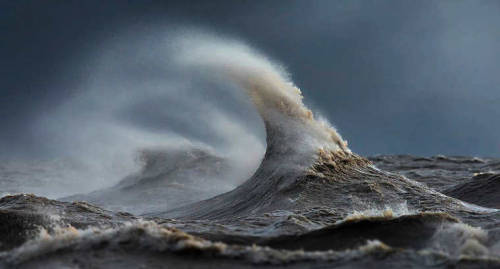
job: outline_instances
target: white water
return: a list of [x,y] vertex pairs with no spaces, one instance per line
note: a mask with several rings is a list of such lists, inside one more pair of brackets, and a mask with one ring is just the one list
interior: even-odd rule
[[[88,54],[79,64],[87,67],[84,79],[71,85],[75,94],[60,105],[41,115],[34,125],[32,131],[37,134],[41,150],[45,152],[49,160],[56,159],[77,163],[81,170],[73,170],[45,184],[34,183],[43,175],[30,174],[24,182],[10,188],[11,192],[33,192],[54,198],[76,193],[83,193],[111,186],[126,176],[139,170],[141,165],[136,162],[139,151],[145,149],[186,150],[197,148],[228,159],[233,167],[228,184],[234,187],[251,176],[259,164],[265,150],[264,134],[262,120],[267,125],[267,131],[279,130],[278,134],[267,141],[278,145],[284,151],[291,149],[309,159],[320,148],[331,150],[348,150],[346,143],[331,125],[323,120],[316,120],[310,110],[303,105],[301,91],[294,86],[284,69],[242,42],[199,31],[185,29],[167,32],[159,30],[132,34],[125,32],[110,40],[103,40],[100,50]],[[37,185],[37,188],[22,188],[29,185]],[[61,169],[48,167],[45,171]]]

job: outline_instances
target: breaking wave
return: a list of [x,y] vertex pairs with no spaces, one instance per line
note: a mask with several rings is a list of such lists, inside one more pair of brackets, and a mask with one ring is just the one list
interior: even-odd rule
[[[123,106],[132,108],[133,116],[146,109],[134,102],[141,94],[134,93],[119,97],[119,103],[108,104],[99,98],[96,113],[90,117],[98,122],[93,125],[108,130],[99,137],[103,139],[82,152],[85,158],[96,156],[94,150],[110,142],[110,147],[99,151],[101,159],[117,153],[127,168],[118,174],[123,176],[90,192],[52,200],[31,195],[10,195],[0,199],[1,232],[9,235],[0,241],[2,264],[35,266],[39,263],[54,265],[61,261],[65,264],[83,261],[97,267],[104,264],[120,265],[115,262],[122,259],[129,263],[149,261],[151,266],[167,263],[171,265],[200,266],[216,261],[228,268],[250,264],[294,264],[298,266],[311,262],[361,267],[377,258],[378,265],[453,266],[473,260],[479,266],[499,264],[500,210],[470,205],[456,198],[474,202],[468,190],[478,191],[483,186],[497,186],[497,178],[475,184],[466,182],[449,189],[450,196],[444,195],[430,185],[377,168],[371,161],[352,152],[345,141],[330,123],[316,117],[304,104],[301,92],[293,83],[284,69],[242,42],[191,31],[170,34],[169,44],[159,50],[166,64],[184,79],[188,73],[201,81],[229,89],[224,94],[239,90],[246,94],[264,124],[266,146],[264,156],[259,165],[256,156],[261,142],[244,123],[232,123],[233,118],[224,111],[211,107],[206,109],[206,120],[214,120],[214,125],[227,128],[223,141],[243,139],[243,144],[217,147],[217,143],[193,135],[188,138],[176,133],[165,143],[166,133],[121,122]],[[59,116],[41,122],[54,124],[58,120],[64,126],[74,126],[74,119],[61,113],[95,99],[101,88],[97,87],[58,110]],[[142,92],[150,95],[146,102],[163,98],[164,89],[155,84]],[[94,130],[76,137],[77,141],[86,142],[97,137]],[[88,114],[72,110],[77,119],[89,119]],[[196,255],[199,260],[185,261],[180,254]],[[453,162],[454,165],[477,165],[477,160],[473,162]],[[165,96],[172,99],[182,91],[173,91]],[[112,89],[104,94],[109,97],[120,92]],[[130,162],[131,152],[135,152],[136,162]],[[119,64],[114,63],[107,66],[114,70]],[[181,122],[189,121],[189,117],[180,117]],[[177,111],[162,105],[169,112]]]

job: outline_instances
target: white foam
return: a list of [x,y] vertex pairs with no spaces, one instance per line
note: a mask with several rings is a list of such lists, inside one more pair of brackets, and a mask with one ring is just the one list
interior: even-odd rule
[[486,257],[490,256],[490,251],[487,246],[488,236],[488,232],[478,227],[474,227],[463,223],[453,223],[451,224],[444,224],[441,228],[436,231],[430,248],[434,250],[440,251],[449,255],[452,257],[457,258],[471,257],[476,258]]

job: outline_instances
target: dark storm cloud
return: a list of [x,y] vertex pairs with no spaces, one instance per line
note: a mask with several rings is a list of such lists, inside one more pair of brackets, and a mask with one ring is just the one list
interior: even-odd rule
[[499,3],[495,1],[266,1],[133,1],[13,1],[1,3],[2,36],[0,46],[2,59],[1,74],[2,89],[0,146],[4,153],[37,147],[37,136],[29,132],[31,121],[72,94],[73,86],[85,78],[89,67],[79,62],[90,51],[97,49],[102,41],[129,27],[146,30],[155,25],[190,25],[240,38],[286,66],[295,82],[304,91],[305,100],[335,124],[354,151],[364,154],[390,153],[496,155],[500,153],[499,125],[500,109],[500,31]]

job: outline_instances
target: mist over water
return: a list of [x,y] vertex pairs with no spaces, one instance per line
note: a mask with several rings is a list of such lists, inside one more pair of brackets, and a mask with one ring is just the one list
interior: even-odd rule
[[[68,167],[71,172],[47,183],[47,189],[54,188],[54,192],[45,189],[42,193],[51,197],[59,197],[76,193],[83,193],[112,186],[125,177],[141,169],[140,155],[143,150],[159,150],[176,152],[184,150],[198,149],[228,160],[231,168],[229,174],[224,176],[228,181],[225,186],[220,186],[221,191],[226,191],[236,186],[251,175],[259,164],[265,151],[265,133],[263,123],[245,91],[226,77],[213,75],[210,66],[203,66],[208,58],[200,59],[200,65],[192,64],[200,51],[179,55],[179,45],[191,43],[199,49],[209,47],[204,57],[225,57],[235,63],[249,60],[234,58],[234,51],[251,52],[247,46],[238,41],[217,51],[212,50],[223,42],[207,34],[194,29],[170,31],[159,29],[141,34],[125,32],[109,40],[104,40],[100,49],[91,53],[78,64],[85,65],[88,71],[84,80],[72,84],[74,94],[59,105],[40,115],[33,125],[31,131],[37,134],[42,159],[70,162],[79,169]],[[62,183],[68,188],[63,191],[53,187]],[[266,59],[263,64],[271,65]],[[19,191],[28,191],[20,187]]]
[[[7,237],[0,239],[0,265],[51,264],[53,257],[70,259],[57,264],[93,264],[116,267],[123,255],[135,263],[145,258],[149,264],[168,264],[172,262],[168,255],[189,251],[208,259],[229,260],[235,264],[292,265],[343,262],[346,266],[364,268],[363,263],[376,261],[382,264],[428,266],[452,266],[472,258],[477,266],[498,263],[498,200],[494,192],[498,187],[498,160],[463,157],[436,157],[390,156],[368,159],[351,152],[346,142],[326,119],[313,114],[304,104],[302,94],[284,68],[244,42],[204,31],[188,28],[165,31],[160,28],[140,34],[125,32],[102,43],[102,47],[80,63],[89,71],[83,80],[75,83],[74,95],[38,117],[30,130],[38,135],[43,159],[26,162],[2,162],[0,172],[4,174],[1,184],[0,215],[6,223],[0,229]],[[206,265],[202,259],[183,259],[178,263],[185,267]],[[397,172],[412,170],[411,178],[377,168],[374,161]],[[470,192],[481,193],[482,199],[474,200]],[[96,251],[87,258],[79,252]],[[4,195],[30,191],[36,194]],[[141,257],[128,256],[130,249]]]

